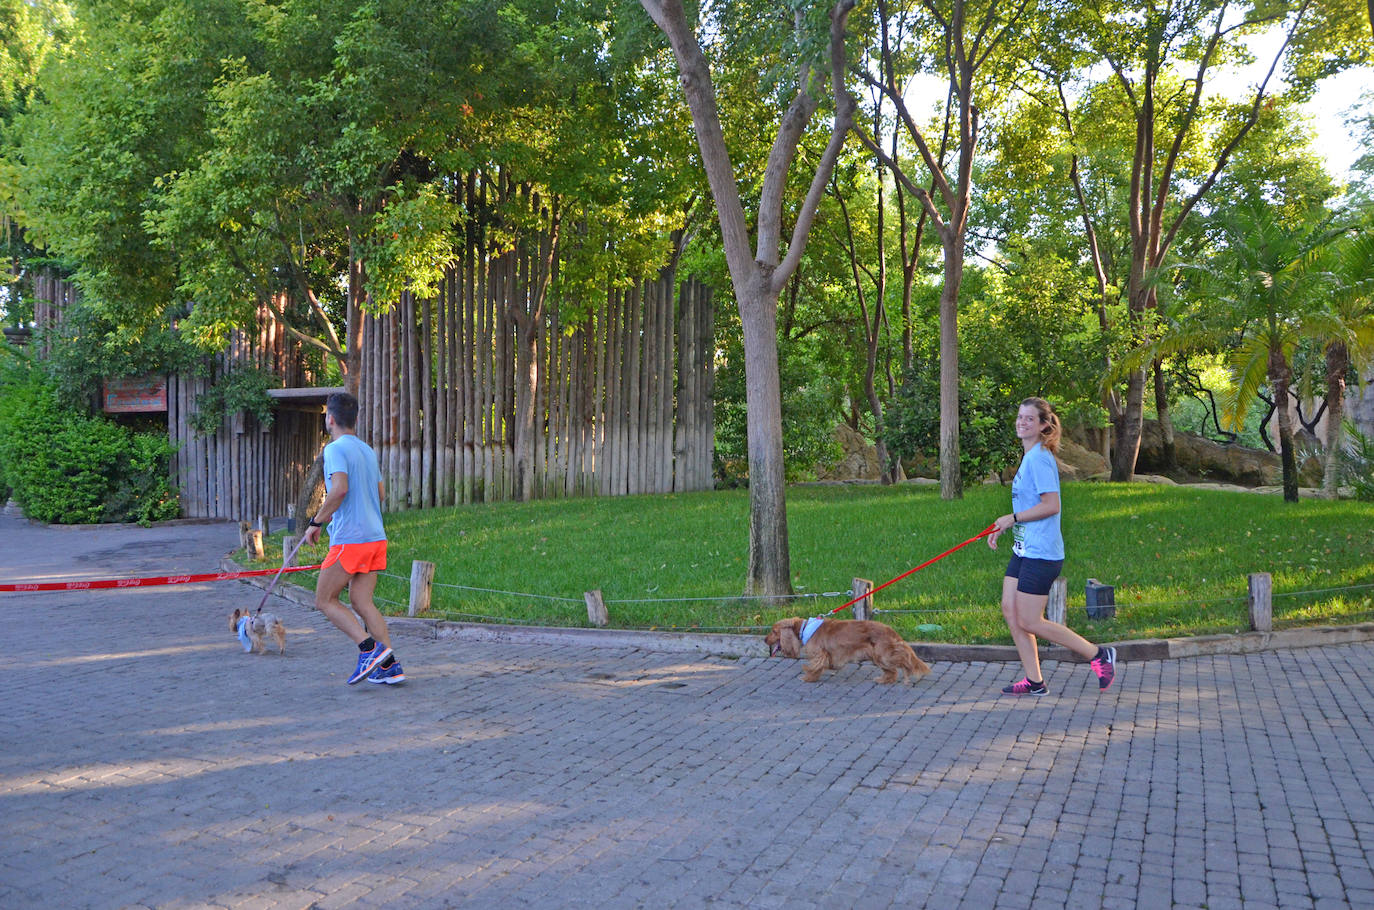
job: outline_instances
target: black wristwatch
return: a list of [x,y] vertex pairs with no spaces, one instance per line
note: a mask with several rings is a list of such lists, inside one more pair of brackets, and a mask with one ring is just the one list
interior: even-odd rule
[[312,518],[308,523],[308,527],[322,527],[322,523]]

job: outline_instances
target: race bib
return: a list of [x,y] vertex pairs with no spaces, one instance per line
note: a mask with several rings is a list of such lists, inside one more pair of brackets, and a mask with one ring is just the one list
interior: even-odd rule
[[1018,522],[1013,525],[1012,529],[1013,543],[1012,550],[1015,555],[1024,557],[1025,553],[1025,527],[1023,523]]

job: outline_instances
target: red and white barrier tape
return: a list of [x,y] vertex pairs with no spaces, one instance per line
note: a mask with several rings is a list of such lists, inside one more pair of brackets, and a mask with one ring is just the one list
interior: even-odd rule
[[108,579],[87,581],[0,584],[0,592],[33,592],[142,587],[220,581],[240,578],[278,574],[282,572],[296,572],[320,569],[322,565],[312,565],[249,571],[175,575],[141,578]]

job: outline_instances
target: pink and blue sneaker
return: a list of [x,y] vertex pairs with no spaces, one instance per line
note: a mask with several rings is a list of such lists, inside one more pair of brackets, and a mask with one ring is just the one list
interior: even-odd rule
[[1034,684],[1027,678],[1023,677],[1020,681],[1004,687],[1001,692],[1005,695],[1020,695],[1045,696],[1048,692],[1046,684],[1042,681]]

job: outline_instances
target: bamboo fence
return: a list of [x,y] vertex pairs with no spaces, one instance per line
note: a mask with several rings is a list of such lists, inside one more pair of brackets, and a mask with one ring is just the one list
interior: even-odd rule
[[[406,294],[385,313],[363,318],[359,434],[376,449],[383,469],[388,511],[503,499],[699,490],[712,487],[713,407],[713,302],[710,290],[695,279],[678,282],[673,269],[608,295],[590,317],[566,321],[556,304],[535,305],[544,248],[485,255],[470,245],[432,299]],[[236,332],[225,350],[210,359],[208,375],[171,375],[166,383],[168,436],[178,448],[171,465],[186,517],[244,520],[286,514],[324,440],[321,406],[279,403],[270,427],[243,413],[226,417],[214,434],[199,436],[190,425],[198,397],[238,365],[251,364],[276,374],[287,387],[309,385],[298,347],[263,308],[255,332]],[[71,283],[43,275],[36,280],[38,326],[54,324],[77,294]],[[522,395],[531,396],[533,417],[518,427],[515,410]]]
[[[673,271],[607,295],[606,303],[589,317],[567,326],[555,305],[546,310],[531,342],[522,346],[520,324],[511,307],[527,304],[533,270],[519,253],[510,253],[471,269],[452,268],[432,300],[405,294],[387,314],[366,317],[363,324],[359,435],[374,446],[382,465],[389,510],[507,499],[701,490],[712,486],[713,406],[713,305],[710,290],[693,279],[677,287]],[[534,422],[522,429],[516,415],[521,394],[534,397]]]

